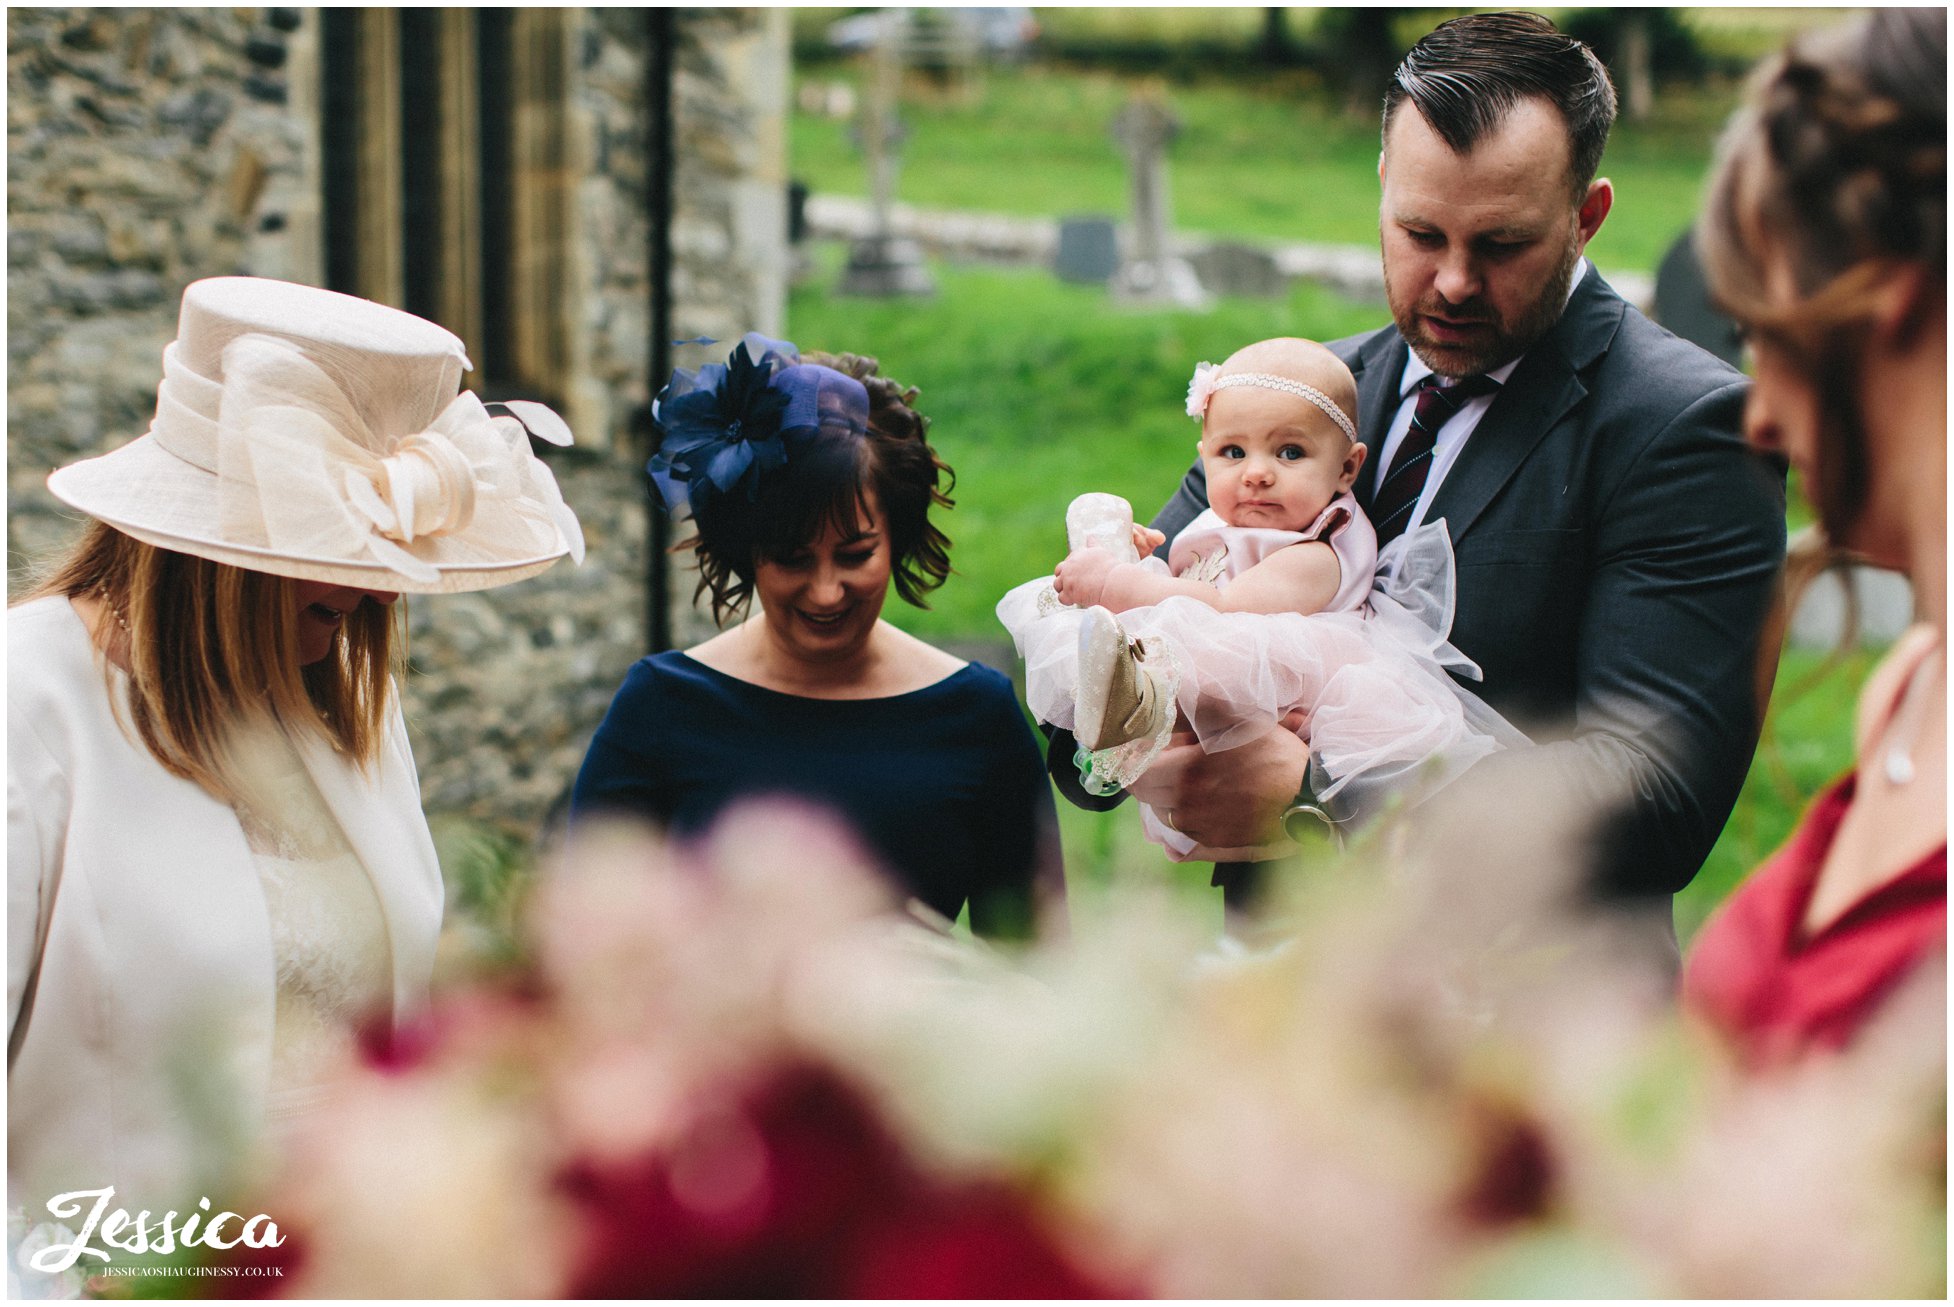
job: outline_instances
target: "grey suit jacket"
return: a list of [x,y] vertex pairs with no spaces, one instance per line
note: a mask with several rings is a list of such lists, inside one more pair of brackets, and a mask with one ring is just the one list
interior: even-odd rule
[[[1433,498],[1425,520],[1447,520],[1459,571],[1453,642],[1485,672],[1478,693],[1541,746],[1494,755],[1468,774],[1475,792],[1502,803],[1579,805],[1608,812],[1594,853],[1604,888],[1620,894],[1670,894],[1692,879],[1727,820],[1754,751],[1760,720],[1754,688],[1759,633],[1770,607],[1785,548],[1783,468],[1748,451],[1739,434],[1747,381],[1718,359],[1653,324],[1589,270],[1554,328],[1529,351],[1494,401]],[[1408,349],[1394,327],[1331,344],[1355,372],[1361,433],[1375,451],[1396,409]],[[1199,462],[1153,523],[1170,538],[1207,504]],[[1358,479],[1356,497],[1368,509],[1378,470],[1372,458]]]

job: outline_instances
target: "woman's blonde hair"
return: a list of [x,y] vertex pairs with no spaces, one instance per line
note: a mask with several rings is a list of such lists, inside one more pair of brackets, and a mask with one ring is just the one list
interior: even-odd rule
[[[1828,537],[1841,541],[1855,524],[1866,498],[1865,438],[1857,388],[1866,320],[1881,286],[1907,266],[1927,269],[1936,288],[1944,283],[1946,227],[1946,12],[1889,8],[1804,39],[1762,66],[1720,144],[1697,236],[1712,295],[1745,328],[1786,351],[1813,379],[1828,437],[1821,442],[1816,506]],[[1790,302],[1770,284],[1775,269],[1791,280]]]
[[254,717],[269,719],[295,736],[320,731],[336,750],[363,767],[377,760],[387,728],[393,672],[403,642],[394,639],[392,611],[368,602],[347,613],[329,656],[308,666],[299,664],[295,581],[149,545],[95,521],[28,596],[97,597],[127,629],[130,708],[136,734],[163,767],[228,802],[237,794],[227,775],[226,754],[232,728]]
[[[1869,473],[1859,383],[1867,319],[1882,285],[1908,265],[1927,269],[1933,287],[1944,287],[1946,227],[1946,11],[1882,9],[1837,28],[1811,34],[1759,68],[1746,99],[1722,137],[1696,236],[1712,295],[1747,331],[1785,351],[1813,382],[1823,428],[1813,493],[1820,523],[1791,541],[1782,594],[1761,647],[1758,696],[1769,698],[1779,644],[1800,596],[1820,575],[1851,560],[1838,549],[1864,513]],[[1774,273],[1790,277],[1790,303],[1771,282]],[[1844,652],[1857,626],[1856,611],[1849,611]]]

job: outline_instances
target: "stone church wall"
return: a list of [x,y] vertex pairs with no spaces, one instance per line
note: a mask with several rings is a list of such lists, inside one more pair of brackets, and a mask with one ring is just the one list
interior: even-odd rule
[[[642,9],[573,10],[568,107],[576,214],[564,407],[579,435],[577,448],[547,455],[588,536],[588,560],[497,591],[409,600],[406,704],[429,812],[463,814],[519,833],[533,829],[572,778],[589,737],[629,664],[646,652],[652,603],[666,604],[674,644],[687,644],[711,629],[691,607],[692,574],[676,564],[665,595],[650,595],[646,554],[652,530],[642,471],[651,394],[655,188],[671,185],[670,320],[675,338],[778,329],[784,307],[786,17],[780,10],[680,10],[673,13],[671,131],[677,159],[669,179],[657,175],[648,92],[654,25]],[[52,467],[118,446],[146,429],[182,286],[202,276],[244,272],[316,283],[322,279],[317,11],[300,8],[9,11],[8,583],[16,598],[31,582],[30,569],[72,540],[79,523],[45,492]]]

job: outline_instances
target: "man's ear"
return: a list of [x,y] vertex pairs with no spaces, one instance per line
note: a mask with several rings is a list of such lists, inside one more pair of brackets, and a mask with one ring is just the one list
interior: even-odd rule
[[1341,468],[1338,483],[1339,490],[1346,491],[1350,490],[1367,457],[1368,447],[1360,443],[1352,442]]
[[1578,210],[1577,217],[1580,247],[1584,251],[1587,244],[1596,235],[1612,207],[1613,197],[1612,182],[1606,178],[1597,178],[1590,184]]

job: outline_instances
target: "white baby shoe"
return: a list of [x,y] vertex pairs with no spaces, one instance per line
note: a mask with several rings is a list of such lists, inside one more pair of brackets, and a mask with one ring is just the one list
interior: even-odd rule
[[1075,693],[1075,735],[1081,747],[1094,752],[1153,736],[1163,727],[1165,714],[1172,710],[1172,700],[1162,692],[1156,672],[1110,610],[1096,606],[1086,612],[1080,626],[1078,645],[1078,674]]

